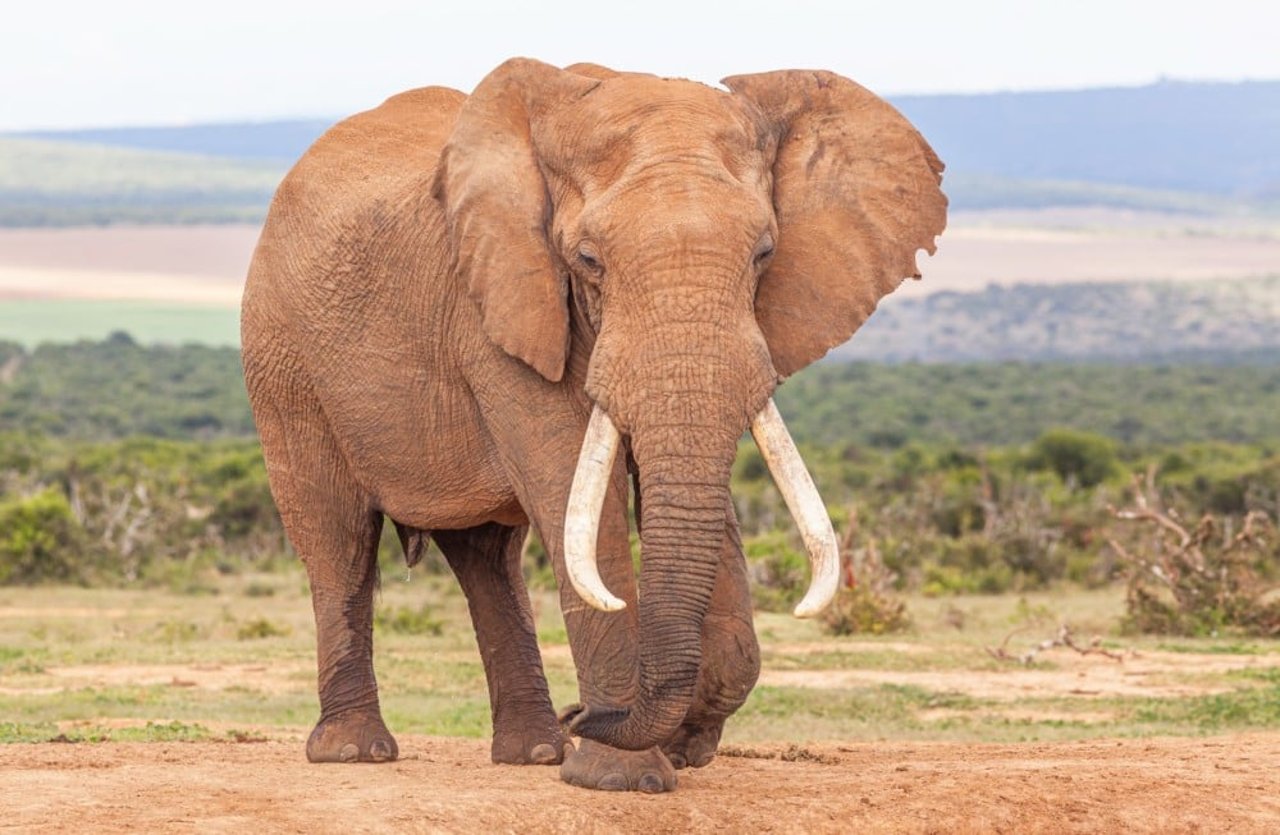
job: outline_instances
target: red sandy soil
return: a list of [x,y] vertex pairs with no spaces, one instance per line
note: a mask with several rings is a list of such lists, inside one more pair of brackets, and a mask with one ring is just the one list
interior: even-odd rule
[[861,832],[1280,832],[1280,733],[1226,737],[992,745],[902,742],[739,749],[702,770],[681,772],[676,793],[655,797],[589,792],[561,784],[553,768],[491,766],[483,741],[405,736],[399,739],[403,760],[382,766],[309,765],[304,760],[301,741],[7,745],[0,749],[0,828],[16,831],[125,832],[141,831],[314,832],[439,831],[484,832]]

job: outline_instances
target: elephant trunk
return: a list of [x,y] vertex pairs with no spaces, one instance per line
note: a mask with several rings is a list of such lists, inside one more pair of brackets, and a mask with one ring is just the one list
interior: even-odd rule
[[639,579],[638,689],[630,705],[589,704],[572,708],[565,717],[572,732],[614,747],[639,751],[663,743],[679,729],[695,695],[702,658],[702,629],[725,547],[730,473],[741,434],[750,426],[776,476],[787,482],[782,491],[814,556],[814,586],[797,613],[813,614],[836,589],[835,540],[823,506],[769,398],[778,380],[766,346],[750,310],[734,311],[721,307],[718,296],[685,284],[674,295],[705,315],[674,323],[657,323],[642,336],[605,327],[596,342],[586,388],[595,403],[570,495],[565,524],[566,573],[585,601],[597,609],[613,612],[626,606],[601,583],[595,560],[601,504],[622,433],[627,433],[638,470],[642,568]]
[[639,581],[639,608],[638,691],[632,705],[586,705],[571,717],[570,728],[574,733],[618,748],[641,751],[668,740],[681,725],[693,699],[701,663],[702,628],[723,553],[729,495],[728,483],[739,427],[713,429],[682,424],[656,425],[646,421],[637,424],[631,445],[640,472],[642,565]]

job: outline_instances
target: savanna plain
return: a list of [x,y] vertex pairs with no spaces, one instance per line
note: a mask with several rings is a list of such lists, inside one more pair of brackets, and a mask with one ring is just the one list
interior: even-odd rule
[[[727,829],[731,831],[1277,831],[1280,818],[1280,368],[1275,361],[1280,230],[1273,215],[1245,219],[1099,209],[960,211],[925,282],[905,288],[868,327],[867,352],[898,350],[908,326],[930,332],[939,351],[996,337],[1021,346],[1069,314],[1095,323],[1086,361],[877,363],[830,361],[787,381],[777,397],[835,519],[851,577],[828,618],[801,622],[786,614],[806,583],[802,549],[756,450],[744,441],[733,476],[753,584],[764,671],[708,768],[680,771],[678,792],[658,798],[583,792],[560,783],[554,768],[493,766],[488,761],[489,701],[464,599],[438,553],[408,570],[391,533],[383,538],[374,656],[385,718],[400,742],[401,760],[377,767],[308,765],[302,745],[318,713],[309,589],[276,519],[238,375],[235,302],[256,229],[248,225],[0,230],[0,826],[20,831],[576,831]],[[576,702],[575,676],[553,584],[536,537],[526,547],[526,570],[554,703]],[[1126,356],[1137,302],[1204,357]],[[1016,304],[995,317],[981,288],[989,281],[1022,282]],[[1253,290],[1248,304],[1231,308],[1228,281]]]

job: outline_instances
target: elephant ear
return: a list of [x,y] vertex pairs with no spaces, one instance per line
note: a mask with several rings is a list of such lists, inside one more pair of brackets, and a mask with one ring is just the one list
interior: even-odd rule
[[530,125],[561,102],[585,93],[599,82],[533,60],[516,58],[503,63],[483,79],[463,105],[441,155],[433,186],[433,196],[443,205],[455,272],[481,309],[484,332],[507,353],[527,363],[547,380],[558,381],[563,376],[569,341],[567,285],[548,244],[550,205]]
[[935,251],[934,239],[945,228],[947,200],[940,188],[943,164],[923,138],[897,110],[856,83],[826,71],[779,71],[725,78],[722,84],[753,103],[772,126],[778,143],[773,165],[773,199],[779,230],[773,261],[761,280],[756,299],[756,315],[779,374],[789,376],[848,339],[873,312],[879,300],[908,277],[918,277],[916,250]]

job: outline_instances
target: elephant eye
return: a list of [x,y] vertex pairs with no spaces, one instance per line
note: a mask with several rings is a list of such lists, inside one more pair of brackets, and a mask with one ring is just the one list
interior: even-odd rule
[[578,258],[580,262],[587,270],[598,275],[603,272],[603,266],[599,259],[591,252],[585,249],[580,249],[578,253]]
[[753,262],[757,267],[766,262],[774,253],[774,245],[771,239],[767,238],[759,244],[753,257]]

